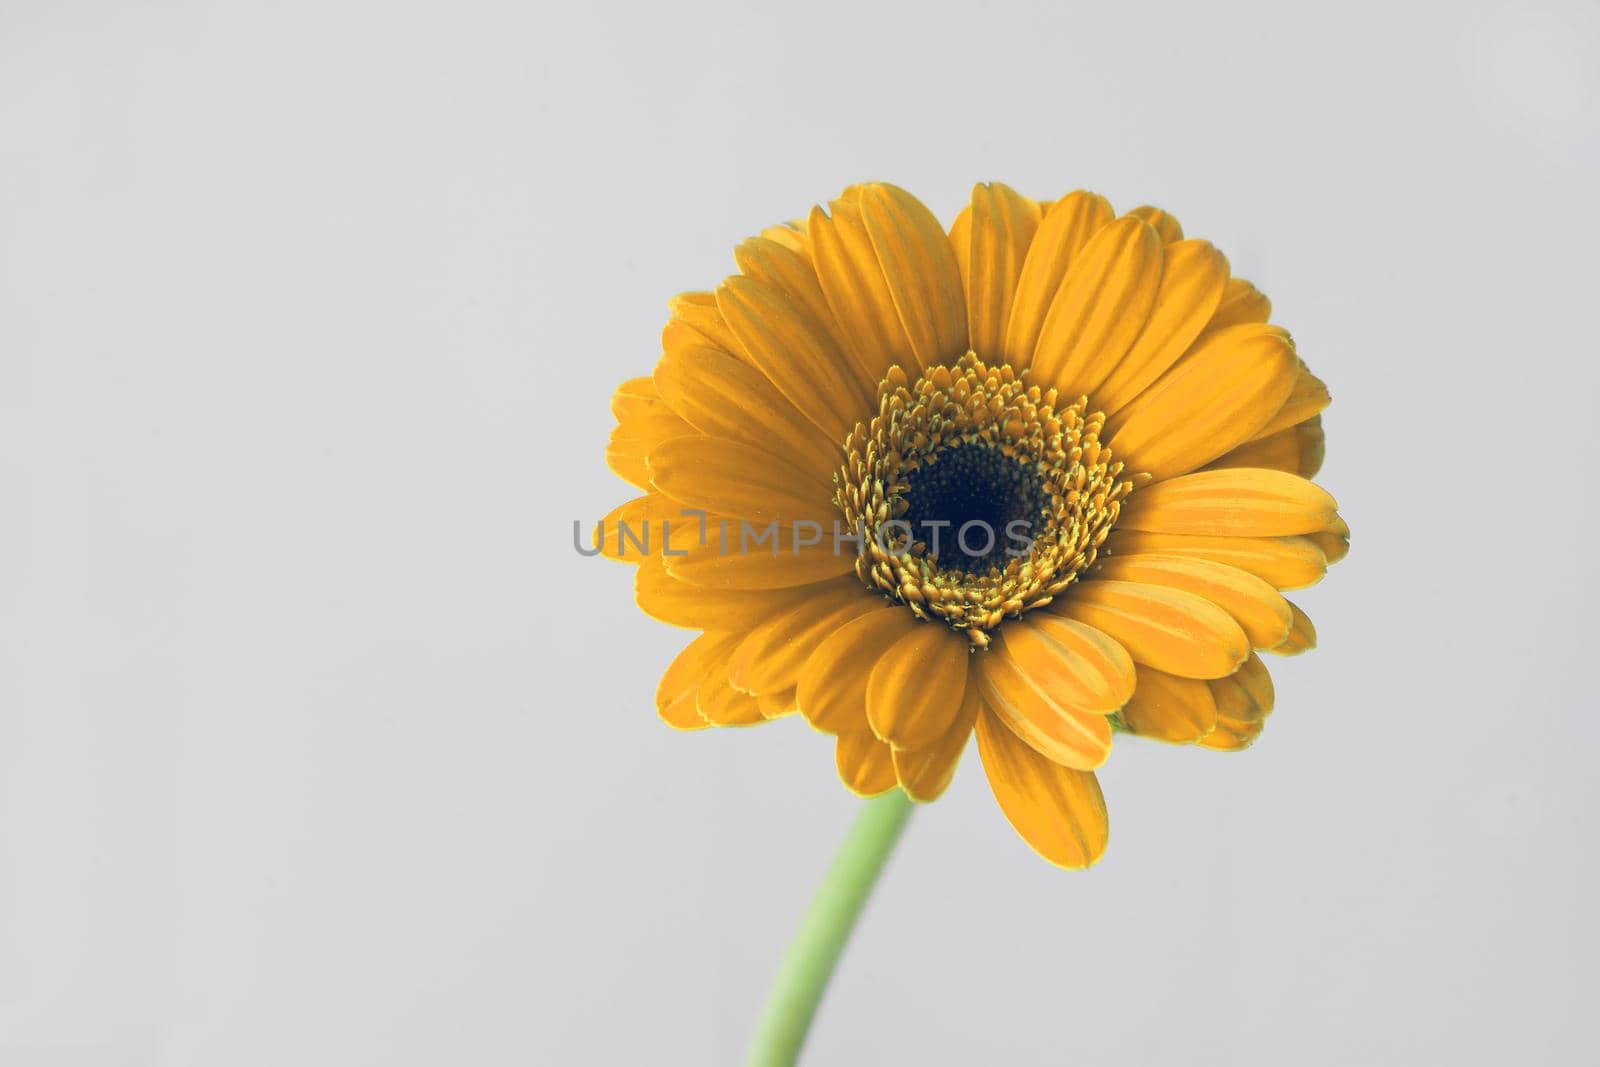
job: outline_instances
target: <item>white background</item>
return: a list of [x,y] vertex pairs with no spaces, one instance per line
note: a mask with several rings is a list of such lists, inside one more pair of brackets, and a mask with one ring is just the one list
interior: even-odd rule
[[975,180],[1000,179],[1044,198],[1078,186],[1169,208],[1262,286],[1335,396],[1324,475],[1355,530],[1354,552],[1302,601],[1320,627],[1319,651],[1275,666],[1279,706],[1261,743],[1241,756],[1123,741],[1102,775],[1114,822],[1108,858],[1088,875],[1050,869],[1013,836],[971,758],[947,798],[917,815],[823,1006],[809,1064],[1592,1063],[1597,705],[1594,697],[1597,85],[1600,21],[1593,3],[1250,5],[713,5],[1,3],[0,38],[0,1066],[735,1064],[780,951],[855,803],[834,780],[828,743],[795,720],[757,730],[678,736],[654,720],[653,682],[685,637],[638,615],[627,569],[573,553],[570,520],[597,518],[631,492],[602,466],[610,388],[653,367],[668,295],[719,281],[736,241],[861,179],[895,180],[950,219]]

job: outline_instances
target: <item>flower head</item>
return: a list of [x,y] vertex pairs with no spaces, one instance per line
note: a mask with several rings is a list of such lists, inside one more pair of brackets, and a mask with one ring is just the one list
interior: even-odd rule
[[948,233],[916,198],[889,184],[856,185],[803,221],[771,228],[735,249],[739,272],[713,291],[675,298],[654,376],[627,381],[614,396],[610,467],[644,493],[610,514],[597,531],[602,552],[637,564],[637,603],[653,618],[703,631],[668,668],[656,693],[660,716],[679,729],[755,724],[796,712],[836,739],[836,767],[846,786],[866,796],[897,788],[924,802],[942,793],[972,735],[999,806],[1032,848],[1059,866],[1086,867],[1103,853],[1109,825],[1095,774],[1119,732],[1221,750],[1244,749],[1258,736],[1274,702],[1271,679],[1256,650],[1293,655],[1314,645],[1311,621],[1280,592],[1312,584],[1346,551],[1349,533],[1329,495],[1308,480],[1321,465],[1327,387],[1304,366],[1287,331],[1268,323],[1269,302],[1206,241],[1185,239],[1174,217],[1149,207],[1117,217],[1105,199],[1085,191],[1038,203],[998,183],[978,186]]

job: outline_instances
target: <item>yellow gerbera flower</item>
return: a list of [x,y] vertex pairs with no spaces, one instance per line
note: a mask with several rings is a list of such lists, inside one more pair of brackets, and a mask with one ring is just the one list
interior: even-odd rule
[[1308,480],[1321,465],[1327,388],[1299,359],[1289,333],[1269,322],[1269,302],[1209,242],[1185,238],[1172,215],[1145,206],[1118,217],[1104,197],[1081,191],[1040,203],[997,183],[978,185],[948,233],[917,199],[890,184],[856,185],[803,221],[768,229],[734,250],[739,272],[712,291],[676,297],[653,376],[627,381],[614,396],[609,466],[644,492],[601,523],[602,552],[637,563],[636,600],[655,619],[703,631],[667,669],[656,696],[660,716],[677,728],[755,724],[795,712],[836,738],[837,772],[850,789],[868,797],[897,787],[922,802],[943,792],[972,734],[996,799],[1015,829],[1048,861],[1071,868],[1093,864],[1107,844],[1107,813],[1095,775],[1118,731],[1225,751],[1250,745],[1274,705],[1271,678],[1254,649],[1292,655],[1314,645],[1311,621],[1280,592],[1312,584],[1346,552],[1348,533],[1331,496]]

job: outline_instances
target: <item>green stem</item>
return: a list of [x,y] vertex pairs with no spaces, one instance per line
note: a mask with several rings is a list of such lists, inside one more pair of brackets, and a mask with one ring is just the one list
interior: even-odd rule
[[912,804],[901,790],[897,789],[866,802],[838,851],[784,957],[765,1006],[747,1062],[749,1067],[791,1067],[796,1061],[824,991],[851,932],[909,816]]

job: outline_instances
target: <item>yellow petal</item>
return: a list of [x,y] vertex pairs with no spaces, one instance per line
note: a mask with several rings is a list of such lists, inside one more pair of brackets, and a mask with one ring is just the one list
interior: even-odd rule
[[997,803],[1015,830],[1039,855],[1057,866],[1078,869],[1092,865],[1105,851],[1109,829],[1105,804],[1094,773],[1066,768],[1043,757],[1013,733],[994,714],[986,711],[978,716],[976,731],[980,756]]
[[975,185],[971,195],[969,232],[963,244],[956,244],[955,229],[951,232],[963,269],[971,349],[984,358],[998,362],[1003,351],[1007,324],[1026,254],[1042,218],[1037,204],[1002,183]]
[[1191,471],[1249,439],[1281,408],[1295,382],[1296,362],[1292,345],[1284,332],[1272,326],[1248,325],[1215,334],[1198,344],[1184,359],[1117,415],[1119,425],[1109,440],[1113,453],[1133,470],[1146,472],[1161,480]]
[[760,237],[778,244],[809,261],[810,257],[806,220],[796,220],[765,228],[760,232]]
[[895,749],[892,754],[896,776],[902,788],[911,799],[920,802],[931,802],[943,793],[952,779],[982,706],[976,670],[969,670],[964,695],[956,720],[939,740],[928,746],[913,750]]
[[1317,637],[1315,628],[1308,616],[1296,605],[1290,602],[1294,617],[1290,632],[1284,642],[1273,648],[1266,650],[1282,656],[1294,656],[1310,650],[1316,646]]
[[1211,678],[1231,674],[1251,651],[1248,639],[1229,613],[1201,596],[1182,590],[1131,582],[1096,579],[1076,584],[1051,608],[1100,630],[1125,647],[1135,661],[1182,677]]
[[1295,426],[1319,414],[1330,404],[1331,398],[1327,385],[1309,370],[1302,361],[1297,361],[1294,385],[1277,412],[1251,439],[1263,438]]
[[718,306],[743,347],[744,354],[829,441],[842,442],[856,423],[876,407],[876,381],[866,381],[823,325],[818,323],[802,305],[771,285],[741,276],[727,279],[717,290]]
[[899,317],[900,323],[917,366],[926,367],[953,362],[968,350],[968,333],[964,296],[953,250],[939,220],[915,197],[894,185],[875,183],[864,187],[859,202],[861,214]]
[[817,523],[830,532],[837,513],[832,502],[832,487],[769,454],[755,451],[727,439],[694,436],[671,439],[655,447],[648,456],[653,486],[684,505],[762,524],[775,521],[781,526],[800,520]]
[[725,667],[708,672],[696,691],[696,711],[706,722],[718,726],[744,726],[757,724],[767,721],[755,697],[736,689],[729,684]]
[[870,612],[842,627],[819,644],[803,665],[797,683],[797,699],[801,712],[812,725],[825,732],[837,734],[870,732],[865,708],[868,679],[884,652],[902,637],[917,627],[931,625],[917,620],[908,609],[894,608],[887,611]]
[[716,347],[736,356],[743,356],[741,347],[719,311],[714,293],[706,292],[681,293],[669,301],[669,321],[663,332],[662,343],[665,350],[684,344]]
[[[1078,190],[1058,200],[1045,212],[1024,260],[1006,329],[1003,356],[1014,368],[1023,369],[1030,365],[1046,315],[1068,270],[1090,239],[1113,220],[1113,212],[1108,200],[1093,193]],[[988,354],[979,352],[989,362]]]
[[1005,723],[1007,728],[1046,758],[1056,763],[1088,771],[1104,763],[1112,744],[1112,725],[1103,710],[1078,707],[1052,684],[1061,673],[1058,669],[1042,668],[1038,679],[1026,673],[1027,666],[1037,667],[1042,657],[1025,654],[1021,661],[1011,652],[1012,635],[1003,632],[992,637],[990,648],[978,655],[974,668],[979,671],[983,701],[987,707]]
[[655,369],[654,382],[666,406],[703,435],[738,441],[783,459],[826,483],[843,462],[839,441],[829,440],[796,409],[759,370],[727,353],[707,346],[685,346],[665,353]]
[[1330,565],[1340,561],[1349,553],[1350,529],[1343,519],[1336,516],[1325,528],[1306,534],[1307,538],[1317,545],[1324,555]]
[[847,623],[865,612],[886,608],[882,598],[874,596],[851,574],[837,581],[824,583],[815,594],[791,610],[758,626],[741,642],[729,661],[728,672],[730,680],[735,687],[750,693],[761,694],[791,689],[796,686],[801,667],[820,643]]
[[1253,655],[1233,676],[1209,682],[1217,708],[1217,726],[1213,733],[1199,742],[1202,746],[1222,751],[1237,751],[1249,747],[1262,732],[1264,721],[1272,710],[1274,699],[1273,686],[1267,669],[1257,656]]
[[1132,698],[1119,716],[1129,730],[1138,735],[1177,744],[1190,744],[1206,736],[1215,728],[1217,708],[1209,682],[1172,675],[1142,664],[1138,669],[1138,683]]
[[1039,612],[1004,628],[1004,655],[1031,683],[1061,705],[1096,714],[1110,714],[1124,705],[1134,691],[1134,663],[1125,649],[1106,634],[1073,619]]
[[940,623],[923,623],[900,637],[881,654],[871,672],[866,691],[867,718],[873,734],[897,748],[916,749],[935,743],[953,724],[961,708],[971,648],[967,638]]
[[[970,203],[960,210],[952,223],[949,233],[950,242],[956,256],[956,261],[964,291],[970,292],[969,266],[971,257],[972,225],[972,210]],[[972,329],[969,303],[969,331]]]
[[798,709],[795,698],[795,692],[793,688],[779,692],[762,694],[757,697],[758,707],[764,719],[770,720],[796,713]]
[[1252,654],[1231,677],[1206,682],[1213,693],[1218,714],[1246,723],[1260,722],[1272,712],[1275,700],[1275,691],[1268,669],[1259,656]]
[[1281,470],[1298,474],[1300,466],[1300,442],[1296,426],[1264,436],[1260,435],[1234,448],[1206,465],[1205,469],[1246,468],[1250,467]]
[[1102,228],[1073,260],[1047,313],[1032,359],[1032,380],[1042,388],[1056,387],[1066,398],[1092,392],[1120,361],[1147,322],[1159,286],[1163,260],[1163,244],[1153,229],[1137,217],[1125,216]]
[[1118,522],[1119,530],[1243,537],[1274,537],[1302,534],[1326,528],[1337,519],[1337,504],[1330,495],[1310,481],[1281,471],[1250,468],[1195,472],[1136,490],[1123,506]]
[[609,439],[605,457],[608,467],[621,478],[640,489],[649,489],[651,485],[647,459],[652,448],[666,440],[694,434],[694,429],[671,412],[664,408],[634,415],[613,429]]
[[1117,528],[1107,540],[1101,553],[1107,557],[1127,554],[1158,553],[1214,560],[1253,574],[1279,590],[1302,588],[1317,583],[1325,574],[1326,562],[1318,547],[1306,537],[1274,537],[1264,538],[1160,533]]
[[1216,726],[1211,733],[1195,742],[1198,746],[1218,751],[1240,751],[1249,747],[1258,738],[1264,727],[1264,722],[1247,723],[1219,715]]
[[1183,230],[1176,217],[1161,209],[1146,204],[1131,210],[1129,214],[1142,219],[1153,228],[1165,244],[1172,244],[1183,240]]
[[836,766],[842,782],[854,793],[866,797],[882,794],[895,786],[896,778],[890,746],[876,738],[870,731],[848,734],[841,734],[836,741]]
[[1313,478],[1321,469],[1325,454],[1325,436],[1321,418],[1319,414],[1293,428],[1299,439],[1300,459],[1296,473],[1305,478]]
[[1267,582],[1236,568],[1210,560],[1172,555],[1150,554],[1105,557],[1096,569],[1096,577],[1122,581],[1137,582],[1185,590],[1203,597],[1227,611],[1240,625],[1254,648],[1276,647],[1287,637],[1292,621],[1292,612],[1287,601]]
[[718,631],[745,631],[790,608],[816,591],[815,585],[788,589],[757,591],[711,590],[678,581],[668,574],[659,555],[641,561],[635,576],[635,599],[641,610],[652,618],[675,626]]
[[612,396],[610,406],[613,417],[620,423],[632,417],[654,411],[659,413],[661,408],[661,399],[651,378],[642,377],[627,380],[615,390]]
[[682,581],[709,588],[730,589],[776,589],[816,583],[854,570],[856,556],[854,546],[844,541],[836,547],[832,528],[791,524],[779,525],[768,538],[764,529],[746,522],[709,522],[705,543],[697,543],[698,530],[672,533],[674,552],[684,552],[664,558],[668,573]]
[[658,715],[671,726],[686,730],[701,729],[711,724],[697,712],[696,700],[699,685],[706,675],[724,666],[730,654],[742,638],[742,634],[706,632],[700,635],[677,656],[660,679],[655,698]]
[[742,274],[779,290],[803,306],[817,324],[823,327],[830,335],[837,337],[838,330],[811,263],[806,255],[794,249],[764,237],[747,239],[735,248],[734,258]]
[[1164,267],[1150,317],[1128,351],[1094,392],[1095,407],[1109,415],[1120,411],[1178,361],[1197,338],[1219,304],[1228,281],[1228,260],[1207,241],[1189,240],[1167,245],[1164,251]]
[[[1312,421],[1280,431],[1269,436],[1256,438],[1236,447],[1206,465],[1205,469],[1216,469],[1250,467],[1281,470],[1308,477],[1302,455],[1303,444],[1307,440],[1302,431],[1320,421],[1320,417],[1315,417]],[[1320,424],[1315,435],[1317,451],[1320,458]]]
[[1221,301],[1206,327],[1205,333],[1247,323],[1265,323],[1270,319],[1271,302],[1247,280],[1232,277],[1228,283]]
[[893,364],[915,367],[889,288],[856,202],[843,198],[830,203],[831,216],[818,207],[812,210],[808,224],[813,260],[820,284],[839,330],[840,340],[861,377],[876,384]]
[[597,525],[590,539],[590,547],[599,547],[604,558],[636,564],[649,557],[668,551],[681,551],[699,543],[703,521],[708,531],[715,531],[720,516],[685,515],[683,504],[658,493],[650,493],[632,499],[612,510]]

